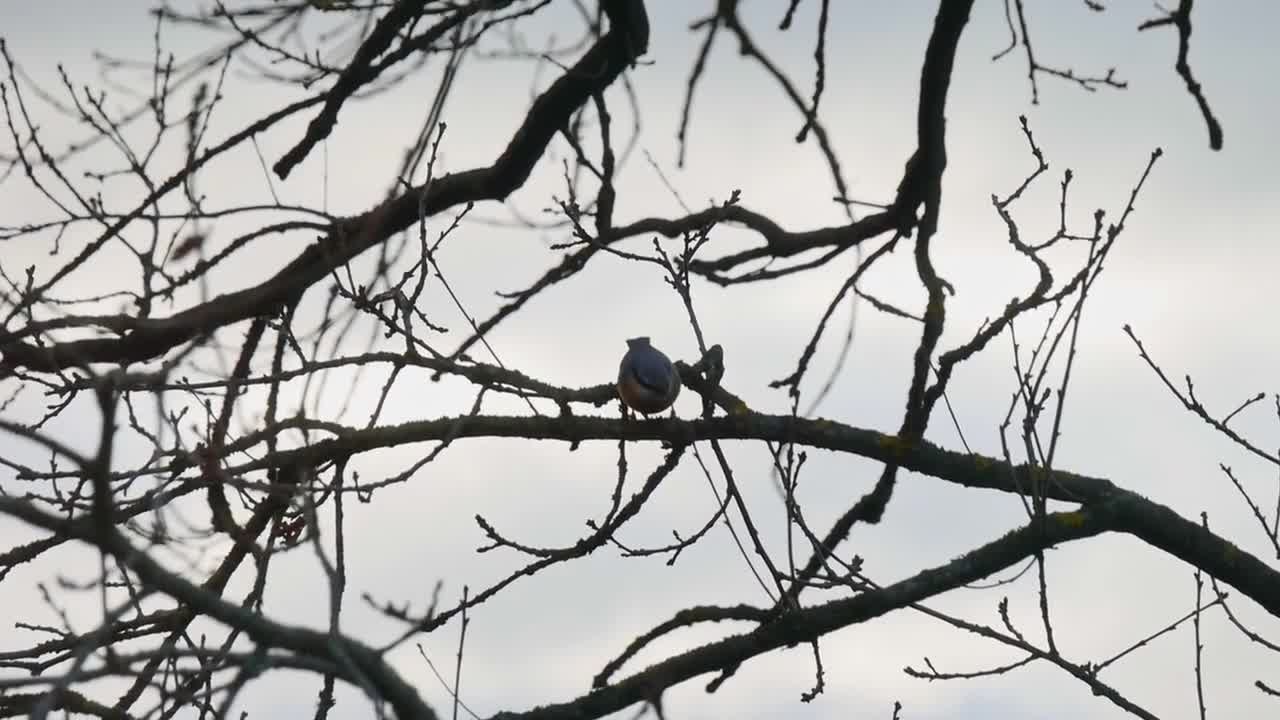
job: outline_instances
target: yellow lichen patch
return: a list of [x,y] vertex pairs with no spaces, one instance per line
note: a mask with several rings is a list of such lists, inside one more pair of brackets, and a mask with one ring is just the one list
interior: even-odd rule
[[993,465],[993,461],[991,459],[981,455],[973,455],[974,463],[977,470],[982,471],[986,471]]
[[1077,511],[1056,513],[1055,514],[1058,520],[1062,525],[1072,528],[1079,528],[1083,526],[1085,522],[1085,517],[1083,513]]
[[883,448],[896,457],[900,457],[906,454],[911,448],[911,444],[897,436],[889,435],[882,435],[877,439],[877,443]]
[[746,415],[752,412],[747,404],[743,401],[740,401],[730,409],[731,414],[736,415]]

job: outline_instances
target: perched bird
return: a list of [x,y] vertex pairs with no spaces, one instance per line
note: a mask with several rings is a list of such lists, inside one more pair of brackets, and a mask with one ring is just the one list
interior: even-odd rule
[[679,372],[667,356],[651,345],[649,337],[638,337],[627,340],[628,350],[621,361],[617,383],[617,389],[620,399],[629,407],[645,415],[658,413],[672,406],[682,387]]

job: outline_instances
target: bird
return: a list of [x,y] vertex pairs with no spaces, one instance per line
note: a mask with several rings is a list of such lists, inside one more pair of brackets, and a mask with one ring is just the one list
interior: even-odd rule
[[648,337],[635,337],[627,340],[628,350],[621,360],[616,388],[619,396],[625,405],[642,414],[649,415],[661,412],[672,406],[680,392],[682,385],[679,373],[669,358],[659,350],[652,346]]

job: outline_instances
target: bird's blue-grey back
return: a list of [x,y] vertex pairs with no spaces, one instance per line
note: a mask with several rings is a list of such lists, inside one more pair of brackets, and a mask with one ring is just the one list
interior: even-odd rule
[[656,392],[664,394],[670,391],[675,371],[671,361],[661,352],[651,347],[646,347],[638,350],[634,349],[628,353],[630,360],[630,371],[640,384]]

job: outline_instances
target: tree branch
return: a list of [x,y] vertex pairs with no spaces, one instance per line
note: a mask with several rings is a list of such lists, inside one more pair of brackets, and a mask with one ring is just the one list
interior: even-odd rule
[[0,344],[0,378],[9,375],[17,368],[48,372],[95,362],[131,363],[154,358],[180,344],[219,328],[263,314],[298,300],[307,289],[335,269],[418,221],[420,212],[429,217],[456,205],[485,200],[501,200],[524,184],[555,134],[592,95],[602,92],[648,48],[647,18],[642,0],[612,0],[604,4],[613,24],[609,31],[535,100],[526,118],[498,159],[490,166],[451,174],[407,191],[358,216],[335,222],[329,234],[311,245],[273,277],[256,286],[227,294],[165,318],[139,320],[135,329],[119,337],[81,339],[42,346],[25,342]]
[[[858,455],[967,487],[1022,494],[1031,486],[1035,469],[979,455],[953,452],[924,441],[905,443],[897,437],[828,420],[748,413],[685,422],[674,419],[641,422],[589,417],[504,417],[479,415],[412,422],[399,425],[352,430],[338,437],[226,469],[229,476],[289,463],[312,467],[324,462],[373,449],[448,438],[509,437],[562,440],[573,444],[588,440],[763,440],[789,443]],[[1042,491],[1048,499],[1091,507],[1106,504],[1111,529],[1135,536],[1206,571],[1240,590],[1276,617],[1280,617],[1280,573],[1238,547],[1165,507],[1104,479],[1055,469]]]

